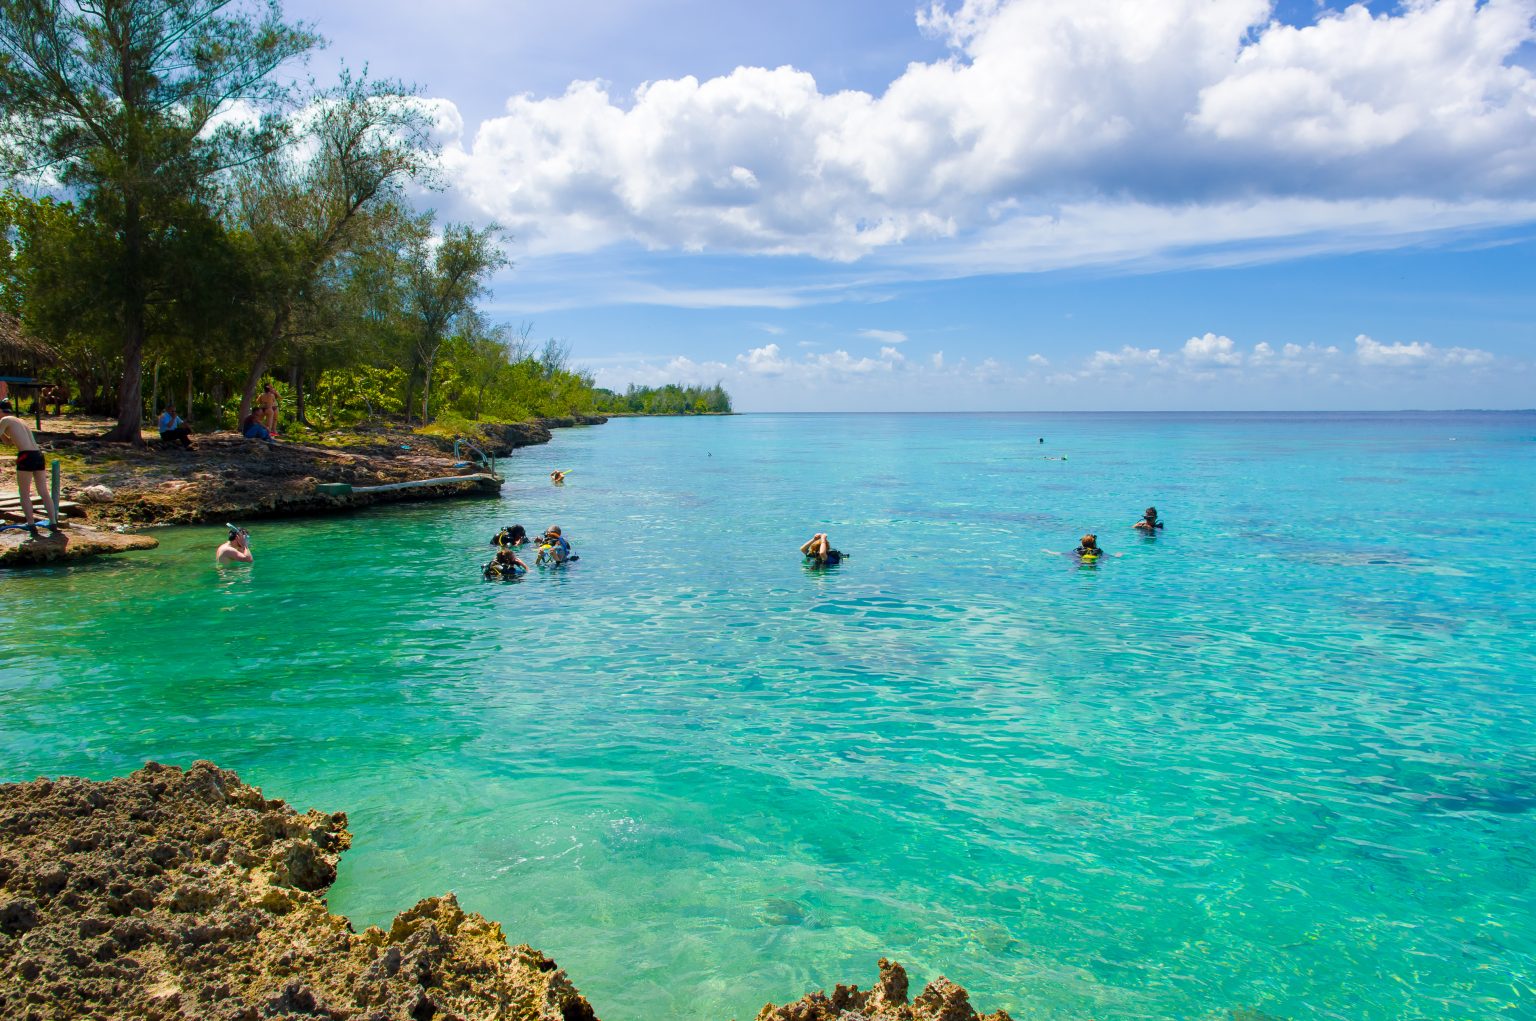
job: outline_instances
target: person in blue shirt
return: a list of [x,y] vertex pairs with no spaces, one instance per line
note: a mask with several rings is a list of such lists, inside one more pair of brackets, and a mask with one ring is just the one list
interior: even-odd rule
[[192,445],[189,438],[190,430],[183,419],[178,416],[174,404],[165,406],[158,420],[158,426],[160,437],[163,442],[175,443],[187,449],[191,449]]

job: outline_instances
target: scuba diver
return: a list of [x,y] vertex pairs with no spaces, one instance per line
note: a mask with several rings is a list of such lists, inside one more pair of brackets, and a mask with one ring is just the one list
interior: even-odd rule
[[510,546],[502,546],[491,561],[483,567],[483,576],[488,580],[511,580],[528,571],[528,565],[521,560]]
[[1144,518],[1134,524],[1133,528],[1151,533],[1164,528],[1164,524],[1158,520],[1158,514],[1155,507],[1148,507],[1144,513]]
[[483,576],[488,580],[509,580],[527,572],[529,566],[518,557],[515,551],[517,547],[527,544],[528,540],[525,529],[518,523],[504,528],[491,539],[491,545],[497,547],[497,552],[492,560],[483,567]]
[[847,555],[831,547],[827,533],[818,533],[800,547],[800,552],[807,558],[814,561],[815,566],[835,566]]
[[511,526],[505,527],[490,540],[490,545],[498,547],[517,547],[527,544],[529,540],[525,529],[519,523]]
[[558,566],[579,560],[579,555],[572,554],[570,544],[563,536],[559,526],[553,525],[546,530],[540,541],[536,564],[540,566]]
[[1081,544],[1074,552],[1083,562],[1092,562],[1104,555],[1103,550],[1098,546],[1095,533],[1084,534],[1081,540]]

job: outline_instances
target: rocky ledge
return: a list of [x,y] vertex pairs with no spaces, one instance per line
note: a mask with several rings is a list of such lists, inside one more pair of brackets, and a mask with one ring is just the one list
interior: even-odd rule
[[[428,444],[404,442],[394,437],[355,450],[290,442],[270,445],[226,432],[194,436],[194,449],[154,446],[142,448],[58,437],[52,451],[77,459],[82,466],[66,473],[65,498],[85,505],[91,520],[127,524],[198,524],[337,512],[379,503],[495,493],[499,485],[456,480],[422,488],[373,489],[476,473]],[[371,490],[331,496],[317,487],[329,482]]]
[[[82,1018],[238,1021],[314,1018],[358,1021],[594,1021],[594,1011],[555,962],[528,946],[508,946],[499,925],[462,910],[451,895],[424,900],[395,918],[389,929],[370,928],[360,935],[324,905],[340,854],[351,844],[344,813],[298,812],[206,761],[185,770],[152,763],[125,778],[102,782],[63,778],[0,786],[0,1016],[10,1021],[61,1021]],[[906,975],[899,966],[881,960],[879,981],[867,992],[844,986],[759,1013],[760,1021],[1008,1021],[1006,1013],[978,1017],[962,989],[940,978],[908,1004]]]
[[65,530],[51,534],[44,528],[35,539],[25,530],[9,528],[0,533],[0,567],[14,567],[76,561],[98,556],[158,547],[158,541],[151,536],[138,534],[123,534],[95,529],[78,523],[70,523]]

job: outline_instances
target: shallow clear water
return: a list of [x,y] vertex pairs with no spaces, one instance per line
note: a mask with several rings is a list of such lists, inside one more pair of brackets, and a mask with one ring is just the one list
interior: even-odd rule
[[[1238,1009],[1291,1019],[1516,1018],[1536,1013],[1536,504],[1536,415],[1070,416],[844,416],[615,421],[511,458],[504,498],[254,526],[255,566],[218,572],[210,564],[217,529],[165,530],[160,551],[71,569],[0,575],[0,779],[69,773],[107,778],[144,762],[212,759],[299,806],[347,810],[356,837],[330,901],[361,928],[445,888],[561,962],[607,1021],[740,1018],[834,981],[868,981],[881,954],[968,985],[978,1006],[1046,1019],[1225,1018]],[[508,585],[478,580],[494,528],[562,524],[582,561]],[[794,547],[821,528],[853,557],[831,572],[806,570]],[[1085,569],[1061,555],[1088,529],[1117,557]],[[1128,527],[1153,501],[1168,531],[1146,540]],[[572,469],[563,490],[545,478],[555,466]]]

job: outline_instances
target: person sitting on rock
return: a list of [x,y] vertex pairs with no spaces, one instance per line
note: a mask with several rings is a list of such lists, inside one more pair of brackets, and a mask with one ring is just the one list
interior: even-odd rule
[[276,444],[269,430],[257,418],[254,412],[242,421],[240,431],[245,438],[260,440],[270,445]]
[[186,449],[191,449],[190,430],[183,419],[177,415],[174,404],[167,404],[158,419],[159,434],[162,442],[175,443]]

